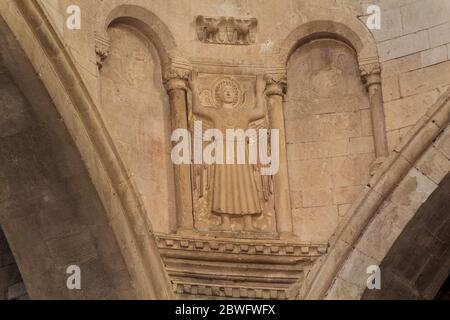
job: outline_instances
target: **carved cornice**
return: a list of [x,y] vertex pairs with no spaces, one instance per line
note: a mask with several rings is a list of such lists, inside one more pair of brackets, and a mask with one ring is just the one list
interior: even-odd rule
[[285,73],[280,73],[282,74],[267,74],[263,77],[266,82],[266,94],[267,96],[276,95],[284,96],[286,94],[287,86],[287,78]]
[[381,84],[381,69],[380,65],[377,61],[376,63],[372,63],[360,65],[360,74],[363,81],[366,86],[369,86],[373,84]]
[[98,33],[100,32],[95,32],[94,37],[95,35],[95,50],[97,57],[97,65],[99,69],[101,69],[103,65],[104,60],[107,58],[110,52],[111,46],[111,42],[109,37],[106,33],[104,34]]
[[169,67],[164,73],[163,79],[163,83],[165,88],[168,92],[175,89],[180,89],[186,91],[187,91],[187,83],[189,79],[190,74],[191,70],[175,67]]
[[186,281],[175,281],[171,283],[175,293],[180,295],[185,294],[193,296],[204,296],[225,298],[232,299],[238,298],[245,299],[263,299],[284,300],[288,298],[287,296],[286,289],[259,287],[250,286],[248,287],[219,284],[212,284],[198,283]]
[[231,17],[205,17],[201,15],[196,18],[197,35],[199,40],[204,43],[219,44],[246,45],[255,43],[256,39],[257,18],[241,18],[239,19]]
[[203,296],[227,298],[284,299],[289,298],[290,287],[303,279],[304,271],[311,265],[313,261],[326,253],[328,245],[324,243],[315,243],[296,242],[295,240],[218,238],[201,235],[194,235],[186,236],[176,235],[156,234],[156,240],[170,277],[174,293],[180,295]]
[[296,261],[300,258],[316,257],[321,255],[327,251],[327,244],[321,243],[311,244],[313,243],[303,243],[275,240],[270,240],[266,239],[262,240],[235,239],[231,240],[227,239],[209,238],[190,238],[158,234],[156,236],[159,249],[167,249],[198,252],[211,252],[227,254],[242,254],[248,256],[254,255],[275,257],[292,257]]

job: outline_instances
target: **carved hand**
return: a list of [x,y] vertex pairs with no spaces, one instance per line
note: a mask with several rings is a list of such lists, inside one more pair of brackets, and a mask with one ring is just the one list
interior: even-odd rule
[[191,74],[188,81],[189,87],[193,93],[195,92],[196,94],[197,90],[197,82],[198,72],[196,70],[192,70]]
[[257,94],[262,94],[264,92],[266,85],[266,83],[264,79],[263,75],[257,75],[256,84],[256,90]]

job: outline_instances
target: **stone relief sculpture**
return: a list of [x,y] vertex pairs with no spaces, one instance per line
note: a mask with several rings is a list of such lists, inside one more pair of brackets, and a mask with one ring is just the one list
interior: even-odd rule
[[228,28],[228,38],[229,42],[233,43],[244,44],[248,44],[255,43],[256,33],[256,29],[257,21],[255,18],[249,19],[240,19],[230,18]]
[[[326,243],[299,243],[292,233],[290,225],[291,213],[288,209],[289,199],[283,192],[288,190],[282,182],[288,182],[282,168],[273,176],[261,174],[265,165],[253,164],[240,164],[234,158],[234,164],[198,161],[194,163],[175,167],[176,189],[182,196],[177,197],[177,214],[181,222],[176,232],[169,234],[156,234],[156,240],[168,272],[174,293],[179,297],[198,298],[227,298],[288,299],[293,297],[292,286],[304,276],[304,270],[316,259],[326,252]],[[175,68],[166,73],[166,85],[169,95],[174,128],[188,128],[194,137],[193,147],[217,144],[213,137],[206,144],[204,140],[196,141],[196,135],[204,136],[208,129],[217,129],[219,137],[226,138],[226,129],[278,129],[283,132],[282,106],[286,80],[284,74],[267,74],[263,77],[245,73],[228,74],[205,68],[199,73]],[[251,153],[252,139],[249,134],[243,144],[246,160]],[[233,149],[233,159],[236,155],[237,139],[233,138],[232,149],[223,148],[223,159]],[[271,155],[274,148],[272,141],[266,148]],[[284,133],[278,141],[284,145]],[[272,273],[275,278],[267,280]],[[286,155],[280,154],[280,160]]]
[[256,39],[257,18],[238,19],[231,17],[228,18],[224,17],[214,18],[216,17],[206,17],[199,15],[196,20],[198,38],[201,42],[219,44],[225,44],[246,45],[255,43]]
[[[219,18],[209,18],[202,16],[198,16],[196,20],[197,26],[197,33],[199,40],[203,42],[216,43],[225,41],[225,33],[220,34],[219,31],[224,31],[224,26],[227,20],[223,17]],[[219,29],[219,24],[221,26]]]
[[[239,164],[236,158],[238,151],[236,142],[233,150],[226,150],[223,158],[235,157],[230,162],[214,164],[208,168],[207,187],[210,191],[209,206],[211,213],[220,217],[220,224],[218,229],[224,231],[231,231],[230,217],[242,217],[244,222],[243,231],[255,231],[252,221],[255,216],[261,215],[262,209],[257,179],[265,179],[258,174],[257,166],[249,163]],[[255,108],[242,108],[242,101],[245,101],[245,95],[241,91],[239,83],[230,77],[221,77],[212,87],[212,98],[215,108],[205,107],[200,96],[197,77],[197,73],[193,72],[189,84],[192,94],[192,111],[194,115],[210,122],[211,126],[219,130],[225,138],[227,129],[238,129],[247,130],[252,122],[266,118],[267,108],[264,96],[265,82],[262,76],[257,76],[256,85]],[[247,160],[249,156],[248,149],[249,144],[257,142],[250,139],[244,143],[246,147],[245,154]],[[199,186],[193,186],[202,193],[204,180],[202,176]],[[207,102],[211,97],[207,92],[202,92]],[[204,170],[201,165],[200,170]]]

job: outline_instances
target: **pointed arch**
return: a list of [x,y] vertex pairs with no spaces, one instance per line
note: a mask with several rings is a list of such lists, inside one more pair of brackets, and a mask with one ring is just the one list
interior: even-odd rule
[[[116,242],[121,244],[119,248],[126,265],[126,273],[131,276],[133,289],[137,297],[143,299],[166,299],[172,296],[168,279],[152,231],[152,227],[146,219],[146,214],[136,188],[127,175],[124,165],[100,116],[95,103],[60,37],[51,24],[39,3],[35,1],[21,1],[17,2],[0,2],[0,13],[13,35],[12,37],[30,64],[29,66],[20,61],[11,67],[22,67],[29,71],[24,77],[25,80],[35,80],[39,74],[39,81],[44,85],[79,152],[107,215],[107,224],[111,227]],[[21,51],[16,51],[14,57],[18,57]],[[8,228],[4,228],[8,237]]]

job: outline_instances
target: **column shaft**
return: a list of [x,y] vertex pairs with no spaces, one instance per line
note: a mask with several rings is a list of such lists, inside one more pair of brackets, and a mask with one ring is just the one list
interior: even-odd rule
[[370,101],[372,121],[375,148],[376,158],[385,157],[388,155],[388,147],[386,133],[385,122],[385,118],[382,93],[381,83],[373,83],[368,85],[369,101]]
[[376,158],[381,159],[389,155],[386,132],[384,108],[382,91],[381,80],[381,72],[379,63],[361,66],[361,76],[367,87],[370,105],[375,149]]
[[277,227],[277,231],[282,234],[288,234],[292,233],[292,218],[290,200],[289,182],[287,158],[284,120],[283,105],[283,100],[284,90],[283,85],[279,83],[269,84],[267,87],[266,93],[268,97],[268,105],[271,129],[279,129],[279,171],[274,177],[274,187],[275,193],[274,197]]
[[[193,229],[193,210],[191,184],[191,173],[189,164],[182,164],[180,165],[174,165],[175,192],[176,202],[176,225],[177,229]],[[169,97],[171,112],[171,125],[172,131],[181,128],[188,129],[187,114],[187,101],[186,86],[184,80],[177,78],[168,80],[166,86]]]

